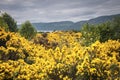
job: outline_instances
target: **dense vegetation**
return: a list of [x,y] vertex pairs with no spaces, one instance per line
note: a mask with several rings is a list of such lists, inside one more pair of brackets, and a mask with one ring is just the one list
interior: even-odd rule
[[8,31],[8,26],[5,22],[1,16],[0,17],[0,28],[2,28],[7,31]]
[[[28,41],[28,40],[21,36],[19,32],[15,32],[5,31],[3,27],[0,28],[0,80],[119,80],[120,78],[120,50],[119,31],[120,25],[119,21],[120,19],[118,18],[111,22],[102,24],[97,26],[93,25],[86,24],[80,32],[66,31],[59,31],[47,33],[38,33],[35,37]],[[112,32],[113,32],[111,37],[111,35],[106,35]],[[109,30],[109,33],[104,33]]]
[[82,33],[82,38],[84,42],[83,44],[87,46],[91,45],[93,43],[98,40],[101,42],[104,42],[110,39],[115,40],[116,40],[120,39],[120,16],[115,17],[112,21],[107,22],[97,25],[85,24],[82,28],[80,32]]
[[30,22],[31,21],[27,21],[23,23],[20,28],[19,31],[21,35],[22,36],[29,40],[33,38],[36,34],[37,31],[36,30]]
[[17,24],[15,20],[8,14],[7,13],[3,13],[2,16],[2,18],[4,21],[8,26],[9,31],[13,32],[17,32],[18,28],[17,30]]

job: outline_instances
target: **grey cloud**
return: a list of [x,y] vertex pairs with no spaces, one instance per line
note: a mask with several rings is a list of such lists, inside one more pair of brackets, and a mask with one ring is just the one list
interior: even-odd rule
[[66,20],[77,21],[81,20],[88,19],[98,16],[110,14],[120,13],[120,1],[118,0],[0,0],[0,10],[4,10],[12,15],[18,22],[19,23],[26,21],[24,20],[29,20],[33,22],[42,22],[59,21]]

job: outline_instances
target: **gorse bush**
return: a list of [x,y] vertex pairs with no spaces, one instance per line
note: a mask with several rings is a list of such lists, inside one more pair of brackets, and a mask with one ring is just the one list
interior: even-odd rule
[[29,56],[31,51],[27,50],[28,49],[30,48],[26,45],[28,45],[27,41],[28,42],[26,39],[22,38],[19,34],[15,33],[6,32],[2,29],[0,29],[0,50],[1,48],[0,53],[0,59],[4,61],[11,60],[25,59],[26,58]]
[[[81,35],[80,33],[66,32],[57,32],[49,33],[45,36],[41,35],[38,36],[43,36],[44,38],[49,39],[48,42],[54,41],[59,43],[58,44],[54,49],[52,48],[46,49],[45,46],[37,44],[35,45],[34,43],[27,40],[19,35],[20,34],[10,32],[6,32],[2,29],[0,29],[0,80],[9,80],[13,79],[14,80],[22,80],[26,79],[31,80],[119,80],[120,78],[120,42],[115,40],[109,40],[103,43],[101,43],[97,41],[88,47],[82,46],[80,43],[79,39]],[[59,36],[62,35],[61,37]]]
[[80,74],[81,78],[82,76],[84,80],[85,76],[87,76],[86,80],[87,79],[91,79],[93,80],[95,79],[104,80],[108,79],[110,80],[119,79],[120,77],[119,73],[120,75],[120,42],[118,41],[114,41],[110,40],[104,43],[96,42],[86,49],[86,52],[85,52],[87,56],[85,57],[87,58],[84,58],[83,62],[78,65],[78,74]]
[[58,46],[59,47],[63,47],[63,45],[66,45],[68,47],[72,44],[76,42],[80,42],[79,41],[81,38],[81,33],[70,32],[66,32],[58,31],[56,32],[47,33],[37,34],[36,37],[32,40],[35,44],[39,44],[42,45],[46,47],[46,49],[50,49],[50,48],[54,49]]

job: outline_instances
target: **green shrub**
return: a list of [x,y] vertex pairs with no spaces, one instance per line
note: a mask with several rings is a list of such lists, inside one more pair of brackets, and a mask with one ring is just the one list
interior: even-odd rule
[[22,36],[29,40],[30,40],[35,36],[37,31],[36,30],[29,21],[26,21],[26,22],[22,24],[20,30],[19,31],[21,35]]

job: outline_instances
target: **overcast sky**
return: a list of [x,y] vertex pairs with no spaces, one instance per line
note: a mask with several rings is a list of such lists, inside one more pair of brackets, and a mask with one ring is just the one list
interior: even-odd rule
[[67,20],[76,22],[77,21],[86,20],[97,17],[98,16],[106,15],[119,14],[120,12],[120,0],[0,0],[0,10],[3,11],[4,11],[11,15],[18,23],[22,23],[27,20],[30,20],[32,22],[48,22],[65,21]]

